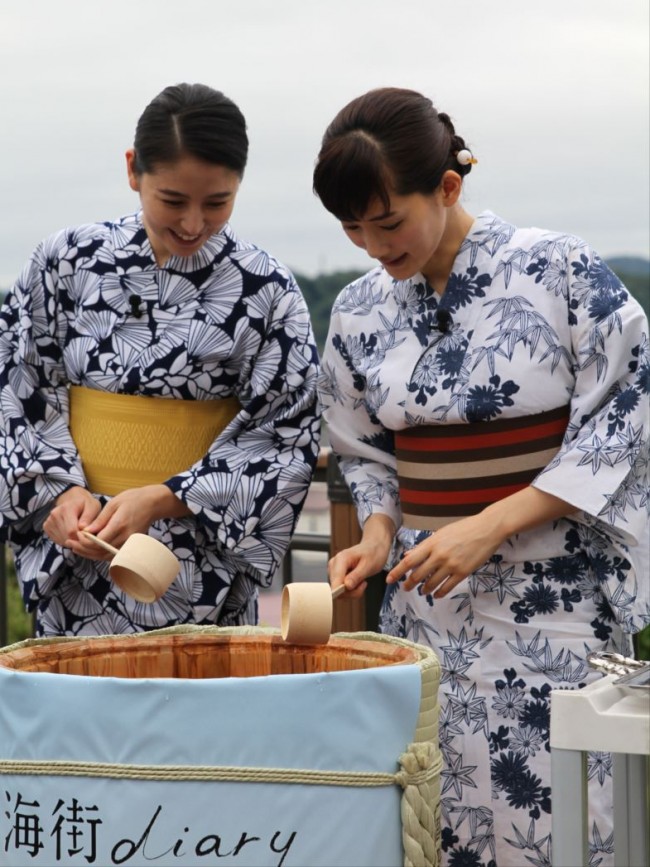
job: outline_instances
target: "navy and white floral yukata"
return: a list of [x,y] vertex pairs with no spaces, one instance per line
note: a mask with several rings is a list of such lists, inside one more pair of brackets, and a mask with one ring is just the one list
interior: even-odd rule
[[[571,416],[558,454],[532,484],[578,508],[578,513],[508,539],[490,559],[444,599],[388,587],[380,619],[381,631],[433,646],[442,663],[441,708],[443,855],[446,864],[459,867],[551,865],[549,703],[551,689],[580,687],[596,676],[584,661],[592,649],[631,653],[629,636],[649,621],[648,446],[650,431],[650,349],[647,318],[616,277],[580,238],[534,229],[518,229],[486,211],[475,220],[458,253],[443,296],[435,295],[421,275],[396,282],[379,267],[345,288],[336,300],[323,361],[321,396],[332,442],[362,522],[375,512],[388,514],[399,528],[390,564],[427,534],[402,527],[392,432],[416,425],[459,424],[529,416],[567,405]],[[590,798],[595,809],[590,824],[591,865],[612,864],[611,762],[608,754],[591,754],[589,761]]]
[[[179,623],[244,624],[256,622],[258,587],[269,585],[288,545],[308,489],[318,452],[320,423],[316,394],[318,358],[306,304],[290,272],[260,249],[237,238],[228,224],[191,257],[173,257],[158,268],[139,213],[111,222],[64,230],[40,244],[6,300],[0,316],[0,539],[11,544],[26,606],[37,611],[39,634],[113,634],[151,629]],[[167,399],[204,400],[236,396],[242,409],[215,441],[205,457],[164,483],[191,509],[191,517],[155,521],[149,532],[174,550],[181,563],[181,572],[162,600],[152,605],[139,603],[122,593],[109,579],[106,562],[83,559],[50,541],[40,529],[56,497],[72,485],[86,486],[83,470],[69,431],[68,386],[72,384],[105,391]]]

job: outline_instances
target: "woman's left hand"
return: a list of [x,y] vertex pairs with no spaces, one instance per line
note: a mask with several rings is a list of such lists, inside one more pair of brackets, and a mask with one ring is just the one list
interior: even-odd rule
[[[117,549],[134,533],[147,533],[152,523],[159,518],[183,517],[192,513],[165,485],[159,484],[125,490],[111,499],[92,522],[80,528],[92,533]],[[88,557],[87,545],[92,545],[96,552],[98,545],[88,540],[79,546],[77,553]],[[95,559],[111,559],[104,554],[95,553]]]
[[406,577],[401,585],[402,589],[409,591],[422,583],[422,593],[433,593],[435,598],[443,597],[453,590],[459,583],[489,559],[503,541],[496,531],[493,522],[483,513],[448,524],[407,552],[400,561],[387,575],[387,583],[395,583]]
[[576,509],[571,504],[532,486],[529,486],[488,506],[475,516],[467,517],[446,525],[405,554],[401,561],[388,574],[386,583],[395,583],[407,575],[401,587],[407,591],[422,583],[423,593],[432,593],[436,599],[447,595],[464,579],[487,561],[504,541],[514,534],[532,529],[546,522],[572,514]]

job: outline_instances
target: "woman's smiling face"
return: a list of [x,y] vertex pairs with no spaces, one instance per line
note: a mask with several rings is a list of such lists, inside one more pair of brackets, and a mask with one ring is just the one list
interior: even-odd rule
[[417,193],[402,196],[391,194],[388,210],[379,199],[372,201],[362,219],[354,221],[342,220],[342,227],[352,242],[380,262],[392,278],[399,280],[407,279],[418,273],[427,275],[446,229],[448,209],[443,202],[444,193],[439,189],[428,195]]
[[153,172],[135,173],[135,152],[131,150],[126,154],[129,183],[132,189],[140,194],[143,213],[143,222],[158,265],[162,266],[172,256],[189,256],[197,252],[212,235],[220,231],[231,216],[240,183],[240,177],[236,172],[221,165],[209,163],[188,155],[182,156],[175,162],[156,165]]

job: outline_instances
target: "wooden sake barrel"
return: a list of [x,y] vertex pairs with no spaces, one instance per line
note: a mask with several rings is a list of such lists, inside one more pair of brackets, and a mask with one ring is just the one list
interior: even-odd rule
[[402,640],[366,633],[335,634],[325,646],[287,645],[276,630],[252,628],[177,627],[138,635],[31,640],[0,650],[0,785],[5,803],[0,816],[0,862],[13,865],[148,864],[187,866],[203,864],[331,867],[335,864],[396,867],[403,863],[439,867],[439,756],[437,744],[438,661],[430,649]]

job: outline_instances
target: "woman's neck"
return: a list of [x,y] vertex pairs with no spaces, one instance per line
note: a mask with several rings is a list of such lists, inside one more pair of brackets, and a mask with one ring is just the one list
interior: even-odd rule
[[456,204],[449,211],[446,227],[434,257],[429,264],[424,275],[431,287],[440,295],[444,292],[456,257],[461,245],[474,221],[474,217],[464,210],[460,205]]

